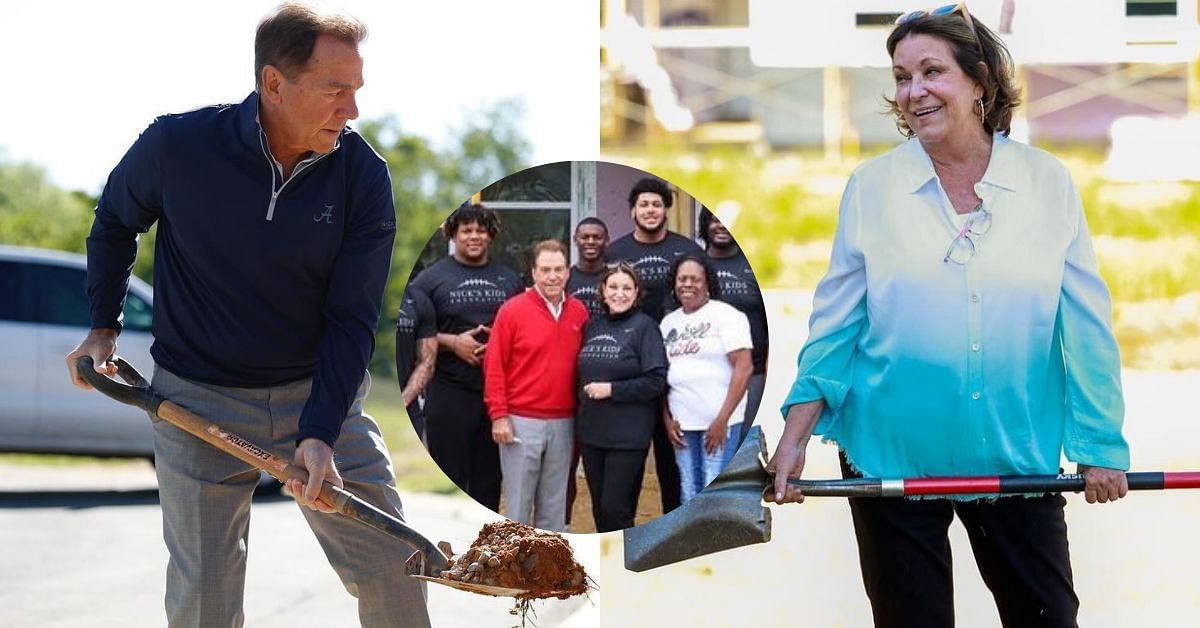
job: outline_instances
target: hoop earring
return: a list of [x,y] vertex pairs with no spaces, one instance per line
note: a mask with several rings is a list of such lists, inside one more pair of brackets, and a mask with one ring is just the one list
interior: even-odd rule
[[981,96],[976,102],[979,108],[980,121],[982,126],[986,127],[986,121],[985,117],[986,113],[983,99]]

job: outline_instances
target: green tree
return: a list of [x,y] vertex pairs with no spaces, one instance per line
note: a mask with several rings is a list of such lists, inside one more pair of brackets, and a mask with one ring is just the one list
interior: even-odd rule
[[66,192],[53,184],[42,167],[29,163],[12,163],[0,162],[0,243],[56,249],[83,253],[85,244],[84,240],[90,227],[92,202],[85,194]]
[[438,147],[426,138],[403,131],[398,121],[392,117],[362,123],[358,129],[387,161],[391,175],[398,227],[391,269],[371,369],[377,375],[394,377],[395,318],[403,291],[413,267],[431,237],[451,211],[487,185],[527,166],[532,146],[519,129],[524,107],[517,101],[502,100],[468,115],[461,125],[451,130],[444,146]]
[[[50,182],[45,169],[38,165],[24,162],[10,163],[0,160],[0,243],[59,250],[86,254],[86,238],[90,230],[97,198],[83,191],[66,191]],[[155,229],[139,238],[139,250],[134,272],[139,277],[149,282],[152,276]]]

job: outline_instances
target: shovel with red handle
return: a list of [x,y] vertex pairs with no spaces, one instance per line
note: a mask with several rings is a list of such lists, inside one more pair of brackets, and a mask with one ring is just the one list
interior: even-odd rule
[[[698,495],[677,509],[655,520],[624,531],[625,567],[638,572],[729,549],[769,541],[771,537],[771,513],[763,503],[773,492],[774,477],[765,469],[766,445],[760,428],[754,427],[721,474]],[[862,498],[976,494],[992,495],[1083,491],[1086,483],[1082,474],[888,479],[866,478],[827,480],[788,479],[789,484],[799,487],[806,496],[858,497]],[[1129,490],[1153,490],[1200,488],[1200,472],[1132,472],[1126,474]]]

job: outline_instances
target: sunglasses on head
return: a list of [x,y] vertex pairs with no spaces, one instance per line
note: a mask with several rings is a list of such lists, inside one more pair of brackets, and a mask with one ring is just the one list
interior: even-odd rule
[[931,9],[919,10],[910,12],[899,17],[895,20],[894,24],[898,26],[926,17],[938,17],[952,15],[956,13],[961,13],[973,38],[978,42],[978,37],[973,25],[973,20],[969,13],[965,2],[959,2]]

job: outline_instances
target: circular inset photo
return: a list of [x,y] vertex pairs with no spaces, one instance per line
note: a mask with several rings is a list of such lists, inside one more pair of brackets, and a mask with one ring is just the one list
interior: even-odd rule
[[432,235],[405,288],[397,326],[397,368],[413,425],[435,462],[457,486],[480,503],[514,521],[551,531],[600,532],[621,530],[652,520],[697,496],[727,464],[753,422],[764,388],[768,335],[763,298],[747,258],[728,229],[700,201],[670,183],[637,169],[607,162],[558,162],[530,168],[491,184],[449,214],[438,232]]

